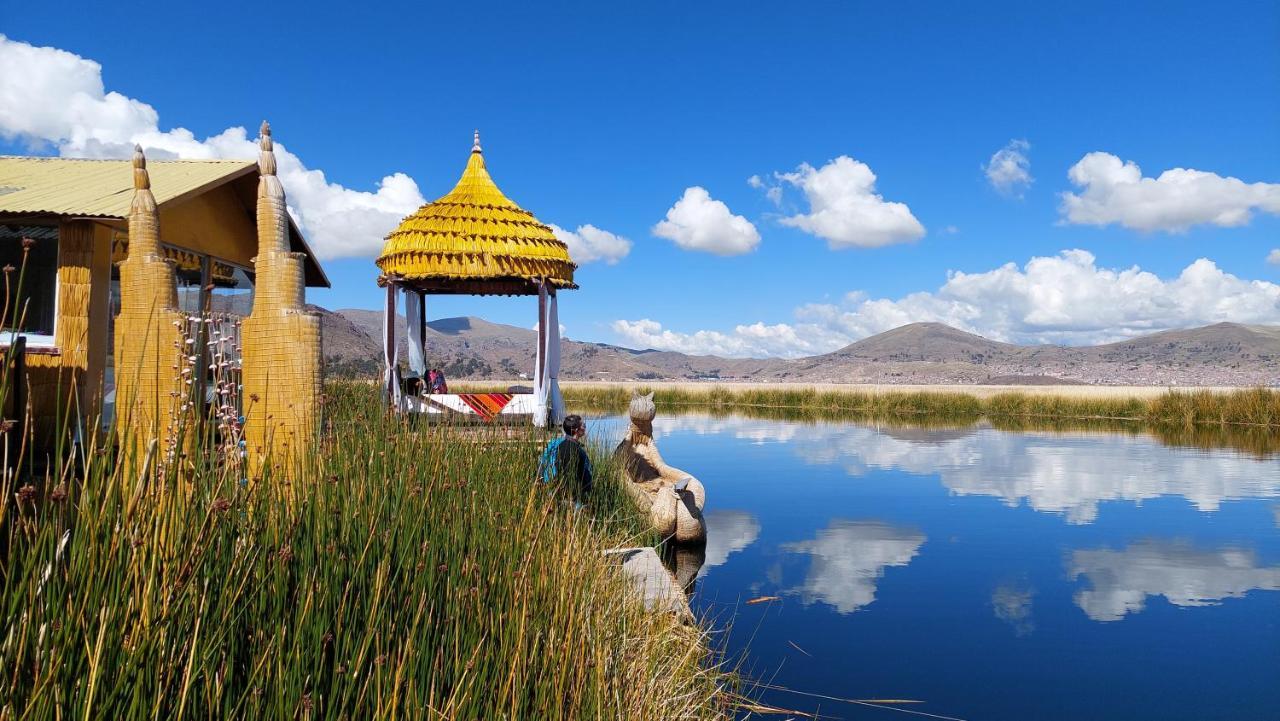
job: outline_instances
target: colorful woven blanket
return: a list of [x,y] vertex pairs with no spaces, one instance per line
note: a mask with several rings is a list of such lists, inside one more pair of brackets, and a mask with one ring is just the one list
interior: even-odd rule
[[486,422],[492,421],[505,407],[513,398],[513,394],[505,393],[462,393],[457,396]]

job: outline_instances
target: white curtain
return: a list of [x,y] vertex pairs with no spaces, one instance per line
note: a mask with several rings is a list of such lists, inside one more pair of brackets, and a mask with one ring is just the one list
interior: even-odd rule
[[397,314],[397,288],[388,282],[384,311],[384,329],[383,338],[384,342],[385,382],[385,396],[389,404],[398,409],[400,405],[400,391],[398,375],[398,345],[395,334]]
[[561,356],[561,348],[558,318],[558,295],[552,291],[549,299],[546,337],[547,341],[545,356],[546,360],[545,380],[549,413],[548,424],[554,426],[562,423],[566,414],[565,405],[558,382]]
[[[545,368],[546,364],[541,362],[545,355],[545,346],[535,355],[534,384],[534,390],[535,404],[533,422],[536,427],[546,427],[547,423],[548,395],[548,388],[545,377]],[[545,284],[539,284],[539,308],[538,327],[542,329],[547,328],[547,320],[544,316],[544,309],[548,308],[548,295]]]
[[419,293],[411,289],[405,289],[405,302],[407,326],[409,362],[410,369],[420,378],[426,378],[427,371],[423,345],[423,336],[421,323],[423,298]]

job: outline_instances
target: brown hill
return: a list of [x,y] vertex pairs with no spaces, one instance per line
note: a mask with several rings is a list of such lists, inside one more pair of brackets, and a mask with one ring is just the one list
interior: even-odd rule
[[858,341],[824,357],[855,359],[877,362],[960,362],[981,363],[992,358],[1008,356],[1021,350],[1020,346],[998,342],[939,323],[929,322],[908,324]]
[[[1205,327],[1155,333],[1116,343],[1090,347],[1046,345],[1026,346],[997,342],[938,323],[914,323],[866,338],[834,352],[802,359],[730,359],[652,350],[634,350],[601,343],[584,343],[565,338],[562,348],[562,378],[577,380],[727,380],[874,383],[1087,383],[1157,385],[1271,385],[1280,383],[1280,327],[1222,323]],[[536,331],[470,317],[430,321],[426,341],[429,365],[443,368],[451,378],[517,379],[532,372]],[[331,312],[316,307],[322,318],[326,358],[333,373],[365,375],[376,373],[381,366],[382,313],[357,309]],[[401,341],[401,359],[407,358],[403,317],[396,332]]]

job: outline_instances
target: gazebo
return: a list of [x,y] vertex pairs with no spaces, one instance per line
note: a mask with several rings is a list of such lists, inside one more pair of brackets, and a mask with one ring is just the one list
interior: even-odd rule
[[[470,416],[484,420],[530,418],[536,426],[556,425],[564,418],[564,405],[558,382],[560,347],[557,291],[577,288],[573,280],[575,266],[564,243],[556,238],[552,230],[503,194],[487,172],[477,130],[470,156],[459,181],[449,193],[418,209],[389,234],[376,263],[382,272],[377,282],[385,288],[384,347],[386,398],[399,411],[425,413],[441,417]],[[425,381],[427,377],[425,300],[427,295],[493,295],[538,297],[538,334],[533,393],[463,394],[432,394],[428,388],[406,394],[401,382],[396,334],[397,298],[402,291],[405,297],[410,373]]]

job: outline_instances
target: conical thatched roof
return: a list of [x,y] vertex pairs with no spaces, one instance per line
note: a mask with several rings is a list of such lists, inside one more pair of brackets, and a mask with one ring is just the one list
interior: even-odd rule
[[505,196],[487,173],[478,135],[463,174],[453,190],[404,219],[396,230],[390,233],[376,264],[390,280],[434,294],[536,294],[539,279],[545,279],[551,288],[577,288],[573,281],[574,266],[565,244],[556,238],[551,229]]

